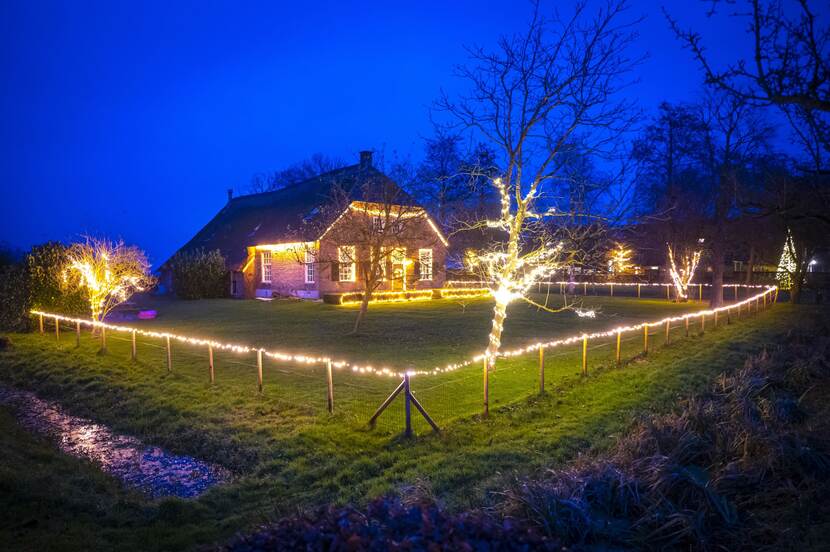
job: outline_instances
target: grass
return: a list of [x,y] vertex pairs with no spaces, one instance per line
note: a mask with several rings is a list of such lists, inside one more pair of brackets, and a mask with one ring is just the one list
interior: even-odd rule
[[[213,543],[268,519],[327,502],[363,502],[375,496],[415,486],[435,495],[452,509],[485,503],[490,490],[503,488],[504,480],[529,473],[593,447],[605,448],[638,412],[667,407],[679,396],[705,386],[711,377],[782,333],[800,317],[798,309],[783,304],[754,318],[681,340],[683,329],[673,329],[674,343],[614,369],[610,343],[596,343],[590,351],[590,377],[582,379],[577,347],[546,356],[546,394],[538,397],[538,360],[534,354],[501,362],[491,378],[491,417],[480,419],[481,373],[477,366],[442,376],[414,379],[414,392],[443,428],[442,436],[429,435],[420,421],[415,428],[425,435],[413,441],[400,438],[402,408],[397,403],[374,432],[364,428],[370,412],[398,382],[375,377],[335,373],[335,416],[325,414],[325,381],[321,370],[268,364],[263,396],[257,395],[252,360],[221,353],[217,358],[217,385],[209,386],[204,351],[174,350],[174,373],[165,373],[164,352],[157,344],[141,343],[138,363],[129,361],[129,344],[110,335],[110,354],[96,355],[97,344],[85,334],[80,349],[74,348],[74,336],[66,331],[60,344],[37,334],[12,336],[13,348],[0,354],[0,380],[60,401],[75,415],[87,416],[152,443],[227,466],[239,475],[232,484],[211,490],[198,501],[148,501],[109,482],[79,493],[51,481],[61,473],[25,474],[25,485],[14,478],[24,460],[2,461],[2,487],[11,503],[31,504],[40,493],[73,494],[72,504],[50,509],[51,523],[43,523],[19,538],[28,548],[60,549],[58,521],[70,526],[87,548],[164,549]],[[250,343],[304,350],[314,344],[327,354],[397,364],[408,358],[419,368],[447,362],[476,352],[486,335],[490,304],[480,300],[461,305],[447,302],[373,306],[363,336],[343,337],[354,315],[354,309],[301,303],[211,301],[157,305],[161,314],[154,327]],[[656,300],[606,299],[586,298],[603,306],[598,320],[546,315],[519,306],[511,311],[505,338],[508,348],[538,336],[567,335],[695,308]],[[24,506],[5,509],[12,514],[0,523],[0,538],[8,537],[12,528],[43,514]],[[82,479],[106,479],[91,467],[70,459],[53,459]],[[76,518],[72,511],[111,502],[120,504],[93,518]],[[35,448],[45,455],[50,448],[29,437],[18,441],[22,454]],[[623,358],[633,358],[641,347],[641,335],[624,343]],[[651,344],[662,344],[662,331],[655,328]],[[3,431],[3,441],[13,440],[11,432]]]

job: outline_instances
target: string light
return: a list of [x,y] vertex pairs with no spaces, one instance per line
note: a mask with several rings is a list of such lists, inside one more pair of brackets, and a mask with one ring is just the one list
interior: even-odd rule
[[793,280],[792,275],[796,272],[797,264],[794,257],[795,250],[791,231],[788,229],[783,250],[779,261],[776,278],[779,283],[780,288],[787,290],[792,288]]
[[684,300],[688,298],[688,287],[690,283],[701,256],[701,251],[692,251],[694,252],[685,251],[681,257],[681,267],[678,269],[675,262],[673,251],[671,246],[667,244],[669,263],[669,272],[678,297]]
[[[133,331],[138,335],[159,339],[169,339],[183,343],[198,346],[211,346],[215,349],[244,354],[259,351],[265,356],[279,361],[310,365],[331,362],[333,367],[339,369],[349,369],[354,373],[401,378],[406,374],[413,376],[437,375],[455,371],[481,362],[486,358],[489,364],[493,364],[497,358],[510,358],[527,354],[543,348],[547,349],[579,343],[584,339],[592,340],[611,337],[619,334],[640,331],[645,327],[655,327],[705,316],[710,316],[757,302],[766,296],[772,295],[778,290],[778,286],[732,284],[736,287],[755,288],[763,288],[762,292],[738,302],[717,308],[700,311],[627,326],[620,326],[604,331],[576,335],[549,341],[540,341],[516,349],[499,351],[494,355],[480,354],[463,361],[429,369],[400,371],[389,367],[376,367],[369,364],[361,365],[342,360],[335,360],[330,357],[311,354],[297,354],[252,347],[247,345],[224,343],[213,340],[179,335],[166,332],[149,331],[126,326],[114,325],[96,321],[63,316],[36,310],[29,311],[34,315],[47,317],[66,322],[128,333]],[[616,285],[639,285],[627,283],[612,283]],[[607,285],[611,283],[603,282],[596,285]]]
[[617,242],[616,241],[614,249],[609,252],[609,268],[611,273],[616,274],[625,274],[632,266],[630,262],[632,253],[630,249],[626,248],[624,244]]

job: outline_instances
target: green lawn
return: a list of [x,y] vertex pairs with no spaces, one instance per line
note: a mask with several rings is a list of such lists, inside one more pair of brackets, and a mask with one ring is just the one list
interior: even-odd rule
[[[228,353],[217,354],[217,385],[209,385],[205,351],[175,346],[173,374],[166,373],[163,347],[146,340],[139,344],[139,362],[129,361],[129,342],[110,334],[108,356],[96,355],[97,343],[86,333],[78,350],[69,331],[57,345],[52,335],[12,335],[13,349],[0,353],[0,381],[28,389],[66,404],[74,415],[88,416],[152,443],[227,466],[239,475],[233,483],[213,490],[196,501],[149,502],[110,483],[91,486],[89,491],[46,513],[33,507],[15,507],[48,496],[72,492],[72,486],[50,484],[61,470],[15,474],[23,461],[0,459],[5,511],[11,513],[0,525],[0,549],[5,538],[25,547],[53,549],[59,538],[58,521],[69,522],[74,508],[87,509],[114,501],[119,505],[73,523],[73,542],[103,548],[126,542],[125,548],[160,549],[213,542],[262,521],[326,502],[357,502],[414,485],[428,489],[453,508],[482,503],[504,480],[568,458],[590,447],[603,446],[630,423],[634,412],[671,405],[678,395],[704,386],[714,374],[741,362],[746,352],[762,347],[799,319],[799,309],[783,304],[752,318],[684,339],[682,327],[672,330],[673,344],[662,348],[663,329],[653,329],[651,354],[613,369],[611,343],[592,343],[588,379],[581,377],[579,348],[551,351],[546,358],[546,394],[538,397],[538,358],[535,354],[502,361],[491,376],[491,417],[481,420],[481,372],[477,365],[445,375],[413,378],[413,391],[443,428],[442,436],[430,435],[420,420],[415,427],[422,437],[411,441],[400,438],[402,407],[396,403],[373,432],[364,427],[368,416],[398,381],[346,372],[335,372],[335,416],[326,414],[326,386],[323,368],[266,364],[264,394],[257,395],[254,359]],[[314,348],[334,357],[425,368],[464,358],[482,349],[489,326],[490,302],[480,299],[461,304],[447,301],[372,306],[362,336],[345,337],[355,313],[354,308],[295,302],[224,301],[158,303],[159,318],[145,326],[300,352]],[[585,305],[601,305],[599,317],[590,321],[568,313],[553,316],[520,305],[512,306],[504,338],[507,348],[544,338],[595,330],[701,307],[697,304],[677,305],[661,300],[588,297]],[[10,421],[1,417],[2,446],[22,449],[15,458],[25,457],[33,448],[45,456],[49,448],[4,430]],[[64,470],[77,470],[79,478],[102,479],[81,462],[51,459]],[[641,334],[624,341],[623,358],[635,358],[642,346]],[[48,515],[31,530],[8,529]]]

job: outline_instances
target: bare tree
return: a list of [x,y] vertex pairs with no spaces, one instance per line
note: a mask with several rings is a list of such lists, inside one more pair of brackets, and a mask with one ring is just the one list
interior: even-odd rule
[[635,37],[631,22],[622,21],[625,2],[609,2],[591,17],[581,2],[568,19],[541,17],[537,5],[526,32],[512,37],[501,37],[496,52],[488,52],[481,48],[470,49],[471,62],[457,71],[470,87],[469,93],[454,101],[444,95],[437,104],[458,127],[483,137],[497,152],[504,172],[490,181],[500,197],[501,211],[496,218],[475,222],[474,227],[497,229],[505,238],[471,260],[492,283],[495,303],[491,330],[485,356],[491,363],[499,349],[508,305],[519,298],[546,310],[556,310],[530,300],[528,293],[535,282],[568,265],[579,252],[551,233],[545,219],[561,214],[554,209],[544,207],[546,199],[558,195],[551,189],[558,185],[564,152],[579,138],[586,156],[606,153],[631,123],[629,103],[612,99],[625,84],[624,77],[636,62],[629,57],[628,51]]
[[258,173],[253,176],[246,190],[247,193],[259,193],[277,190],[296,183],[300,182],[345,166],[343,160],[320,153],[314,153],[308,158],[279,170],[263,173]]
[[[420,248],[436,248],[442,238],[424,209],[415,204],[414,200],[394,182],[380,174],[366,179],[359,189],[335,186],[331,197],[322,208],[321,215],[307,222],[303,233],[308,232],[308,226],[319,225],[322,232],[311,232],[320,235],[320,250],[310,250],[316,264],[329,266],[334,278],[341,281],[353,281],[361,283],[361,304],[351,333],[358,333],[374,293],[384,286],[403,293],[411,290],[415,281],[420,279],[422,274],[430,274],[430,280],[437,266],[431,259],[426,267],[418,256]],[[323,244],[349,244],[329,249]]]
[[55,268],[62,271],[67,285],[85,290],[88,296],[93,320],[102,321],[111,310],[125,301],[136,292],[146,290],[155,283],[155,278],[150,274],[148,261],[144,252],[135,246],[127,246],[121,241],[114,242],[109,240],[87,237],[85,242],[72,244],[67,251],[67,266]]

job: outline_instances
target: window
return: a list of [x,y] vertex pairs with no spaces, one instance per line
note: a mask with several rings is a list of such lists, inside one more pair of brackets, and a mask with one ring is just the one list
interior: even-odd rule
[[372,217],[372,232],[375,234],[383,234],[385,227],[385,220],[383,216],[376,215]]
[[315,263],[314,253],[311,251],[305,251],[305,283],[315,283],[315,268],[314,261]]
[[356,249],[354,245],[348,246],[338,246],[339,277],[339,281],[355,281],[356,277],[355,254]]
[[261,254],[262,274],[262,282],[267,283],[271,283],[272,279],[271,251],[266,251]]
[[432,249],[419,249],[420,280],[433,280],[433,253]]

